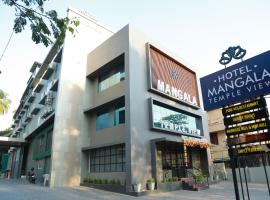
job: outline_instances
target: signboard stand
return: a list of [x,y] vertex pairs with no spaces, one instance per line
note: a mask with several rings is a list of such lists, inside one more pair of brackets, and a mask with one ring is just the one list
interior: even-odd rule
[[233,149],[229,148],[228,152],[229,151],[230,160],[230,164],[232,169],[232,172],[234,187],[236,200],[240,200],[239,192],[238,187],[237,177],[235,163],[233,154],[233,152],[234,154]]
[[268,175],[266,170],[266,166],[265,162],[266,163],[264,154],[265,156],[265,154],[264,152],[262,155],[261,153],[263,164],[264,170],[267,183],[269,195],[270,197],[270,189]]
[[[236,200],[240,200],[240,193],[238,187],[238,175],[242,194],[243,199],[250,199],[250,193],[247,180],[246,167],[251,166],[263,165],[263,169],[265,174],[268,190],[270,197],[270,190],[268,176],[266,169],[266,161],[265,156],[267,155],[269,160],[270,150],[270,128],[269,116],[265,100],[263,96],[270,94],[270,50],[244,61],[242,59],[245,55],[247,51],[238,46],[228,48],[222,55],[220,62],[225,68],[200,79],[204,105],[204,109],[207,111],[223,107],[222,111],[224,118],[225,132],[227,136],[227,140],[234,184]],[[233,58],[242,60],[241,62],[226,68],[226,64],[230,63]],[[246,191],[243,189],[242,176],[245,180]],[[253,158],[248,155],[255,154]],[[236,168],[238,168],[238,174]],[[241,171],[243,171],[243,177]]]
[[[270,140],[269,133],[269,115],[266,108],[266,103],[264,98],[260,97],[253,100],[248,100],[240,104],[235,105],[222,108],[224,118],[225,130],[227,137],[227,142],[229,149],[229,153],[231,164],[235,193],[236,200],[240,200],[240,195],[238,187],[238,180],[240,183],[242,198],[250,200],[250,196],[248,183],[247,179],[246,168],[248,166],[245,154],[254,153],[258,153],[261,155],[262,162],[267,184],[269,194],[270,196],[270,190],[268,176],[266,168],[265,152],[262,152],[260,148],[257,149],[253,147],[262,146],[262,142],[266,142]],[[239,181],[238,179],[236,171],[236,168],[238,168]],[[246,188],[246,193],[244,190],[244,184]],[[258,152],[255,151],[259,150]]]

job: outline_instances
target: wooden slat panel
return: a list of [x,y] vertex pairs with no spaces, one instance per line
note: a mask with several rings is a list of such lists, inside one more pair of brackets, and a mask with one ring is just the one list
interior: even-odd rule
[[[150,45],[150,55],[152,84],[152,88],[157,89],[157,86],[158,80],[162,81],[167,84],[182,91],[183,93],[185,92],[191,95],[191,97],[195,97],[197,102],[197,106],[199,106],[199,98],[197,86],[196,74],[180,63],[171,58],[165,54],[154,47]],[[175,75],[174,77],[172,74],[173,72]]]

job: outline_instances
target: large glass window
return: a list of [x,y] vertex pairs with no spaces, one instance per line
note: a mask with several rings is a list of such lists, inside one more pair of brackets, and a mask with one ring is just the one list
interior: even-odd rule
[[157,104],[156,105],[154,101],[153,108],[153,124],[154,128],[169,130],[183,134],[201,136],[200,131],[201,130],[197,129],[196,118],[192,116],[170,109],[169,109]]
[[90,151],[90,172],[93,173],[112,172],[125,172],[125,146],[126,145],[122,144],[121,145],[117,145],[101,148],[94,149]]
[[109,128],[114,126],[114,117],[109,110],[110,109],[105,109],[101,111],[100,110],[97,114],[96,125],[96,130],[100,130],[105,128]]
[[98,80],[98,92],[101,92],[105,90],[110,87],[114,86],[115,85],[121,81],[123,81],[125,79],[124,64],[120,64],[120,65],[112,69],[102,73],[99,77]]
[[106,128],[110,128],[116,126],[120,124],[124,124],[125,122],[125,107],[124,100],[119,103],[117,103],[114,107],[110,107],[102,110],[102,111],[97,112],[96,125],[96,130],[100,130]]

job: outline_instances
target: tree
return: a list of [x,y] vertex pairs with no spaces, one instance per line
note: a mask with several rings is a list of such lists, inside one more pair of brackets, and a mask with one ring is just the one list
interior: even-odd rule
[[175,124],[185,124],[189,123],[187,121],[187,116],[183,114],[179,113],[180,114],[172,114],[168,116],[162,118],[162,120],[167,121],[169,121]]
[[46,47],[53,42],[51,38],[53,36],[61,44],[63,43],[67,30],[73,34],[74,34],[74,28],[79,25],[79,21],[76,19],[70,19],[67,17],[63,18],[59,18],[57,12],[54,10],[44,11],[44,4],[46,0],[1,0],[5,5],[10,6],[15,8],[15,16],[14,25],[13,30],[14,28],[15,33],[19,33],[23,31],[29,22],[32,33],[32,39],[36,44],[43,43]]
[[0,88],[0,115],[3,115],[7,113],[10,107],[11,101],[12,100],[8,99],[8,97],[7,93],[6,93],[2,90]]

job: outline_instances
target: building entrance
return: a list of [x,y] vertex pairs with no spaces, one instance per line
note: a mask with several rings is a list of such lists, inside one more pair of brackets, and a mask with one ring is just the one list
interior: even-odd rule
[[163,175],[163,179],[166,179],[175,177],[180,178],[185,177],[187,176],[186,171],[188,168],[192,168],[192,162],[191,151],[189,148],[186,156],[185,154],[183,144],[179,143],[170,143],[164,142],[158,146],[161,158],[161,164],[160,168],[162,169]]

